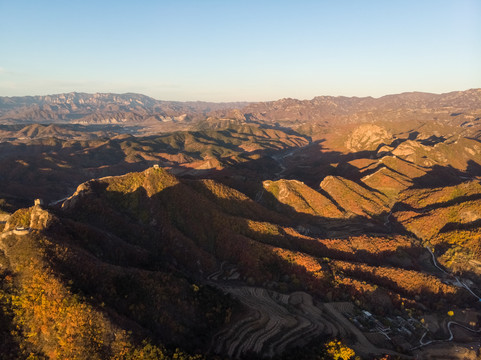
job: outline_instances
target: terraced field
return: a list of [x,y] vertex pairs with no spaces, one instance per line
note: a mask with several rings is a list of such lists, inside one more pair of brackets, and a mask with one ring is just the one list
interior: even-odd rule
[[223,290],[237,299],[249,309],[247,315],[220,332],[214,337],[212,350],[217,353],[226,353],[232,357],[238,358],[243,354],[250,352],[271,356],[282,353],[286,347],[304,344],[322,334],[336,336],[340,330],[323,315],[323,311],[314,304],[311,296],[303,292],[298,292],[287,295],[261,288],[242,286],[222,286]]
[[356,338],[356,351],[361,354],[368,354],[395,353],[386,349],[380,349],[373,345],[342,313],[352,313],[354,304],[348,302],[334,303],[318,303],[313,300],[312,296],[304,292],[294,292],[290,294],[284,294],[263,288],[245,286],[229,281],[236,278],[237,269],[222,262],[221,269],[208,276],[211,284],[221,289],[241,302],[247,309],[245,315],[230,324],[215,335],[212,340],[211,351],[215,353],[226,354],[233,358],[239,358],[248,353],[255,353],[267,357],[271,357],[282,353],[286,348],[305,345],[319,336],[349,338]]

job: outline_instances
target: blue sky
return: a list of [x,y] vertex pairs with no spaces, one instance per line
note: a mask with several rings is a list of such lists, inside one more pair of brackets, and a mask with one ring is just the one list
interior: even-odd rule
[[158,99],[173,100],[238,101],[273,100],[285,97],[308,99],[318,95],[377,96],[408,91],[446,92],[481,87],[481,0],[409,0],[357,1],[339,0],[257,1],[241,0],[101,1],[42,1],[0,0],[0,96],[41,95],[73,91],[86,92],[139,92]]

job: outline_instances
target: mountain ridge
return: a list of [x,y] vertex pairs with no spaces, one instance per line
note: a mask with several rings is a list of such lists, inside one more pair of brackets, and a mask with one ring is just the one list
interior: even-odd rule
[[[93,123],[122,123],[150,121],[180,121],[204,119],[210,116],[224,117],[229,115],[229,111],[237,109],[252,119],[261,120],[273,120],[274,114],[278,119],[293,120],[320,120],[324,117],[345,116],[359,111],[400,109],[422,109],[438,107],[451,107],[471,110],[478,106],[481,95],[481,89],[471,89],[463,91],[456,91],[439,94],[419,92],[407,92],[376,97],[317,96],[310,100],[302,100],[287,98],[274,101],[249,103],[243,102],[234,102],[220,103],[196,101],[162,101],[142,94],[132,93],[117,94],[113,93],[79,93],[75,92],[41,96],[30,96],[0,97],[0,123],[25,122],[64,122],[88,124]],[[280,116],[279,111],[284,112],[284,116]]]
[[[179,120],[169,130],[151,125],[175,123],[161,118],[111,124],[0,124],[0,307],[0,332],[7,340],[0,349],[12,359],[24,357],[98,359],[217,358],[340,359],[325,352],[330,346],[339,347],[336,337],[365,359],[382,357],[431,359],[432,351],[444,350],[458,360],[457,348],[474,360],[479,355],[481,260],[481,90],[438,95],[415,93],[396,95],[381,99],[321,97],[306,101],[286,99],[270,103],[251,104],[242,109],[207,110]],[[97,109],[97,100],[106,112],[92,115],[95,121],[136,107],[130,119],[143,119],[150,113],[142,107],[151,100],[128,94],[116,105],[105,99],[92,99],[93,105],[61,102],[57,109],[33,109],[46,117],[70,106]]]
[[143,94],[129,93],[120,94],[110,93],[93,93],[95,94],[71,92],[59,94],[40,96],[10,97],[0,97],[0,122],[61,122],[88,124],[93,123],[136,123],[148,121],[183,121],[200,116],[205,117],[205,114],[214,110],[243,106],[246,103],[219,103],[195,101],[190,102],[168,101],[156,100]]
[[[301,346],[323,334],[330,336],[339,331],[359,340],[352,326],[333,321],[331,308],[340,301],[356,303],[360,307],[380,316],[404,313],[406,306],[414,315],[469,304],[476,306],[475,301],[466,290],[438,277],[420,240],[405,235],[382,233],[377,211],[358,212],[365,231],[355,236],[350,228],[344,236],[305,232],[303,216],[287,218],[270,205],[266,208],[238,191],[211,180],[182,179],[159,167],[151,167],[143,171],[94,179],[80,185],[71,197],[48,209],[38,205],[15,212],[8,220],[0,240],[0,247],[4,255],[1,271],[11,271],[15,276],[12,286],[20,293],[18,301],[9,306],[22,333],[31,334],[23,340],[23,347],[48,357],[94,356],[99,359],[125,352],[141,351],[140,336],[162,349],[181,346],[189,352],[208,353],[210,340],[216,352],[232,356],[250,351],[271,356],[276,355],[289,344]],[[364,345],[352,343],[359,354],[399,354],[382,347],[383,342],[369,338]],[[264,184],[282,201],[282,195],[273,186],[294,186],[299,195],[312,192],[296,181]],[[42,329],[56,317],[52,311],[57,306],[63,325],[54,332],[46,333]],[[339,188],[336,184],[344,179],[325,178],[322,187],[328,194]],[[397,211],[392,218],[411,230],[411,224],[402,211]],[[352,191],[363,198],[359,185],[344,183],[341,193]],[[346,219],[334,219],[338,225],[354,226],[356,220],[346,213]],[[272,348],[285,329],[292,333],[279,348]],[[319,226],[332,220],[318,215],[309,221],[316,221]],[[405,204],[411,204],[419,194],[412,190]],[[86,319],[72,331],[74,319]],[[284,204],[296,206],[297,200],[292,197]],[[460,192],[453,189],[446,199],[451,199]],[[109,331],[115,331],[119,337],[108,338]],[[60,305],[55,304],[57,295],[63,299]],[[419,337],[422,332],[420,327],[414,331]],[[250,335],[246,328],[260,336]],[[381,203],[376,208],[385,212]],[[258,321],[253,314],[260,311]],[[97,329],[95,333],[89,333],[89,328]],[[87,264],[83,271],[76,271]]]

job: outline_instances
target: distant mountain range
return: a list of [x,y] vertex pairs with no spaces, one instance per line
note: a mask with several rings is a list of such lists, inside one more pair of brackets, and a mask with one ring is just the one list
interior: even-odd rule
[[415,92],[384,96],[379,98],[365,97],[342,97],[320,96],[310,100],[284,99],[272,102],[252,103],[242,109],[243,114],[251,121],[267,121],[271,122],[288,121],[292,122],[335,121],[335,123],[352,123],[377,121],[382,119],[390,121],[401,121],[415,118],[421,120],[449,119],[462,113],[478,110],[481,99],[481,89],[472,89],[466,91],[452,92],[444,94],[435,94]]
[[132,93],[120,94],[102,93],[90,94],[73,92],[64,94],[41,96],[9,97],[0,97],[0,123],[30,123],[35,122],[48,123],[99,124],[134,123],[138,123],[151,121],[156,122],[174,121],[174,122],[195,120],[213,111],[242,107],[248,104],[242,102],[232,103],[185,102],[167,101],[160,101],[144,95]]
[[396,119],[402,119],[407,112],[418,112],[417,116],[423,113],[427,116],[438,115],[454,116],[459,111],[465,112],[478,109],[481,96],[481,89],[473,89],[465,91],[459,91],[442,94],[415,92],[384,96],[379,98],[365,97],[344,97],[320,96],[309,100],[283,99],[276,101],[252,103],[238,102],[224,103],[160,101],[144,95],[132,93],[121,94],[101,93],[92,94],[80,93],[70,93],[44,96],[0,97],[0,124],[35,123],[106,124],[135,124],[149,125],[168,122],[189,122],[207,119],[211,117],[258,121],[313,121],[339,119],[349,122],[372,119],[376,115],[382,112]]

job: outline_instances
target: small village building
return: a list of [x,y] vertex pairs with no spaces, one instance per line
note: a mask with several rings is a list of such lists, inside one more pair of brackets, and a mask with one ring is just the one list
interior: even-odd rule
[[369,312],[365,310],[362,311],[366,317],[372,317],[372,314]]

